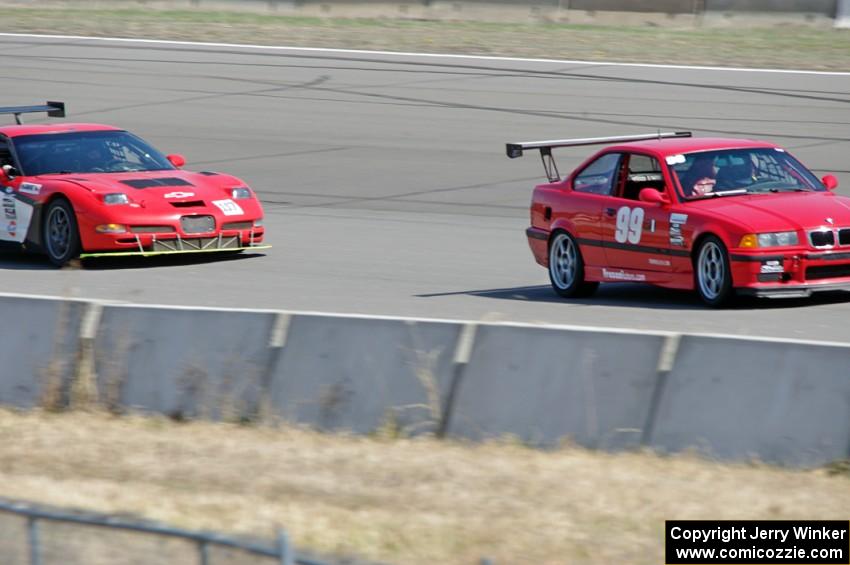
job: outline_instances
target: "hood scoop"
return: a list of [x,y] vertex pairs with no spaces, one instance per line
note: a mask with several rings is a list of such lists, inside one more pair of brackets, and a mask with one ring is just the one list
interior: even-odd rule
[[202,207],[206,206],[203,200],[194,200],[192,201],[174,201],[170,202],[172,206],[179,208]]
[[141,189],[153,187],[164,187],[187,186],[194,186],[190,183],[180,178],[171,177],[169,178],[135,179],[125,180],[120,181],[121,183],[137,189]]

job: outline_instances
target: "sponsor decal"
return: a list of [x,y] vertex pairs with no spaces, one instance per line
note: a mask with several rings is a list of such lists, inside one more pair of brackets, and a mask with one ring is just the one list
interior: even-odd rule
[[762,263],[760,269],[760,273],[763,274],[784,273],[784,267],[783,263],[779,260],[770,260]]
[[646,276],[643,274],[628,272],[621,270],[610,270],[606,268],[603,268],[603,276],[608,279],[622,281],[634,281],[638,282],[646,280]]
[[3,214],[0,218],[0,240],[5,241],[11,241],[20,243],[24,241],[31,221],[33,210],[33,206],[21,200],[9,195],[3,195],[2,202]]
[[4,215],[7,220],[12,220],[16,219],[15,199],[10,196],[4,196],[3,201],[3,205]]
[[226,199],[222,200],[219,200],[211,202],[220,209],[225,216],[230,216],[241,215],[245,213],[237,203],[230,199]]
[[682,154],[676,154],[678,155],[673,155],[666,157],[666,161],[668,165],[672,165],[681,164],[686,162],[686,157]]
[[192,192],[185,192],[177,191],[175,192],[171,192],[164,195],[164,198],[186,198],[191,197],[196,194]]
[[639,244],[641,237],[645,212],[643,208],[636,208],[622,207],[617,211],[616,222],[616,230],[614,235],[615,239],[618,243],[624,243]]
[[661,259],[652,258],[648,259],[649,264],[657,266],[662,266],[667,267],[671,266],[671,261],[666,259]]
[[43,185],[33,183],[23,182],[19,188],[19,192],[27,194],[38,195]]
[[686,224],[688,219],[688,215],[680,213],[671,213],[670,217],[669,238],[669,242],[671,246],[678,246],[685,247],[686,245],[682,230],[682,226]]

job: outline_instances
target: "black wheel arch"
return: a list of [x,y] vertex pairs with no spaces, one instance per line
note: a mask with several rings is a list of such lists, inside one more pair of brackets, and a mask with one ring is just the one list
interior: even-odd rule
[[70,198],[65,194],[61,192],[54,192],[43,202],[36,204],[26,238],[27,247],[36,251],[46,252],[43,239],[43,228],[46,212],[51,203],[58,199],[62,199],[68,202],[73,210],[73,204]]

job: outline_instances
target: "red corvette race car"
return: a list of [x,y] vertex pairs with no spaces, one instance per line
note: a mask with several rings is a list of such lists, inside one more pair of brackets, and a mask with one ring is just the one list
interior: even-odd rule
[[[669,288],[697,290],[703,301],[714,307],[725,303],[735,292],[766,297],[807,296],[819,290],[850,289],[850,199],[832,193],[839,183],[832,174],[819,179],[784,149],[769,143],[739,139],[692,138],[689,131],[645,135],[516,143],[507,144],[507,155],[515,159],[531,148],[539,150],[549,182],[535,187],[531,207],[531,225],[527,230],[528,241],[537,262],[548,269],[553,290],[563,297],[587,296],[595,291],[601,281],[649,283]],[[552,155],[552,148],[598,144],[610,145],[589,158],[565,179],[561,179]]]
[[232,176],[209,172],[196,173],[180,170],[185,161],[180,155],[165,156],[132,133],[109,126],[93,124],[21,125],[20,114],[46,111],[49,116],[64,117],[64,103],[49,102],[44,106],[0,108],[0,114],[14,114],[18,125],[0,126],[0,192],[4,213],[0,220],[0,244],[46,253],[52,264],[61,265],[78,256],[82,258],[106,255],[154,255],[170,253],[231,252],[264,248],[263,208],[252,190],[242,181]]

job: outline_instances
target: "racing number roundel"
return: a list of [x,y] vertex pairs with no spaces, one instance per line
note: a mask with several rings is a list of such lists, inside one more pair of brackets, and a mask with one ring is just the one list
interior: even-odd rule
[[642,233],[642,227],[645,213],[643,208],[638,208],[620,207],[617,213],[616,222],[615,240],[619,243],[624,243],[639,244]]

